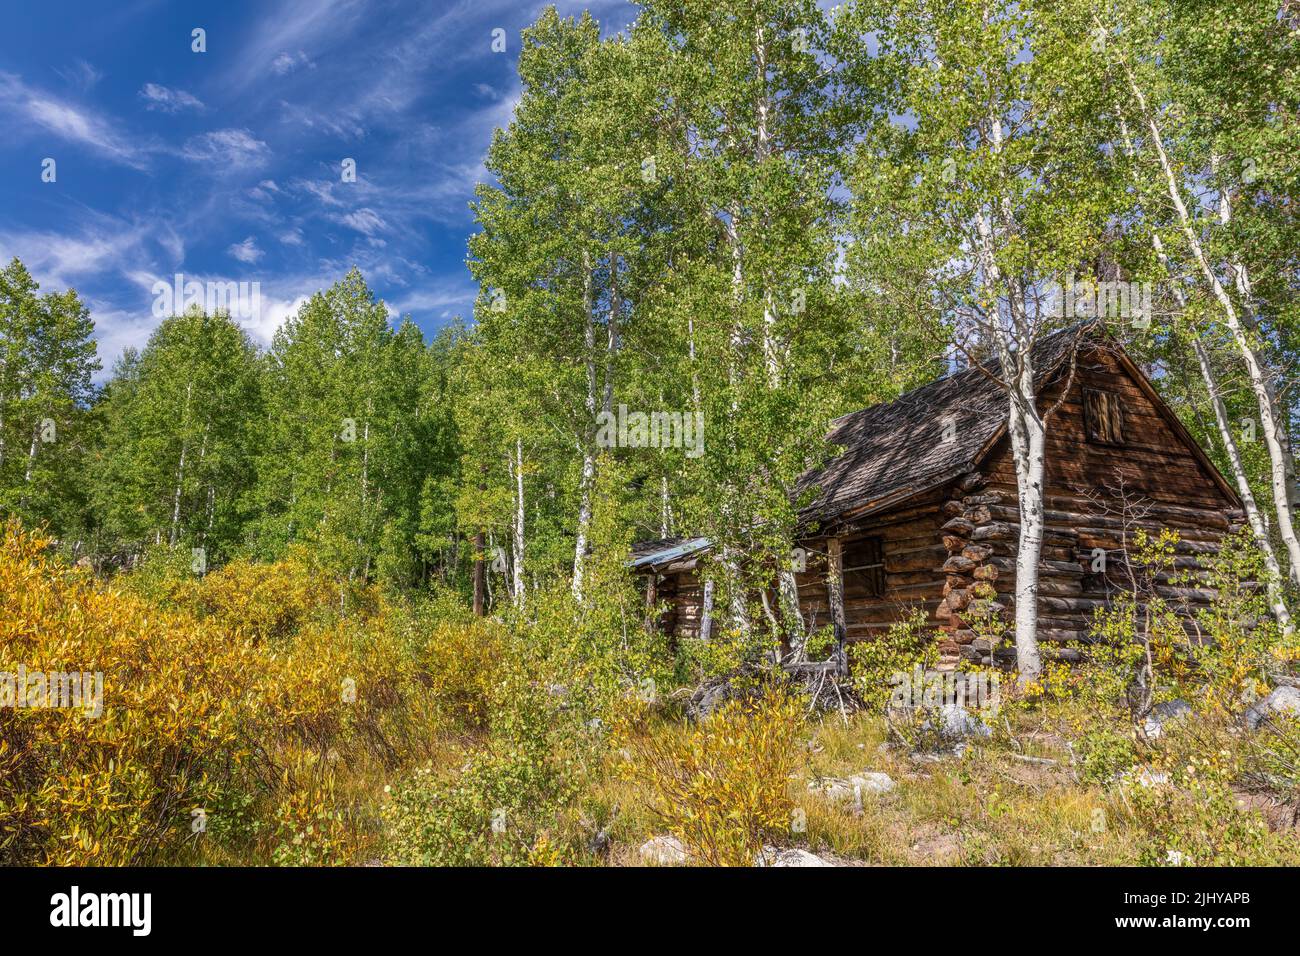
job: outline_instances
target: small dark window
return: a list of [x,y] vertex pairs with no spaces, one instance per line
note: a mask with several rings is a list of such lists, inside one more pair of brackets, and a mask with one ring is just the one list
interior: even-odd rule
[[884,570],[881,538],[872,537],[844,543],[842,556],[843,566],[844,596],[845,600],[857,598],[878,598],[884,595]]
[[1120,445],[1124,443],[1124,416],[1120,394],[1089,388],[1084,388],[1085,408],[1085,425],[1089,440],[1100,443]]

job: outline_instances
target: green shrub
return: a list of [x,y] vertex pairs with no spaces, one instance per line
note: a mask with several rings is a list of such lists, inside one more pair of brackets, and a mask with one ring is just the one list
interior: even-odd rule
[[910,674],[919,665],[923,672],[937,664],[939,657],[938,647],[924,611],[914,610],[909,616],[891,626],[885,634],[877,638],[853,643],[848,648],[853,688],[866,709],[875,713],[883,713],[890,699],[897,674]]

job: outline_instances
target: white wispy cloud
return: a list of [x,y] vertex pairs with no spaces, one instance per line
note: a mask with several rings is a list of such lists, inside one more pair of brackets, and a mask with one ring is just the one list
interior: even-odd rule
[[249,190],[248,195],[252,198],[260,202],[268,202],[273,200],[274,195],[281,193],[280,187],[274,180],[266,179],[259,182],[256,186]]
[[278,104],[281,115],[285,123],[298,125],[308,130],[321,132],[339,138],[358,140],[366,136],[367,128],[350,111],[334,103],[319,109],[300,103],[292,103],[281,99]]
[[254,24],[238,46],[238,54],[232,61],[227,77],[228,86],[235,92],[247,91],[268,74],[276,71],[276,62],[288,52],[312,50],[332,37],[351,35],[355,26],[373,14],[362,0],[283,0],[283,2],[265,4],[266,16]]
[[290,184],[294,189],[308,193],[324,204],[331,206],[342,206],[342,201],[333,194],[333,183],[299,179],[294,181]]
[[258,247],[254,237],[249,236],[241,242],[230,245],[226,251],[236,259],[247,264],[255,264],[266,254]]
[[83,59],[78,58],[69,66],[65,68],[54,68],[54,72],[70,85],[83,93],[88,92],[95,87],[104,76],[103,72],[99,70]]
[[147,225],[127,222],[111,217],[90,214],[74,233],[66,234],[47,229],[25,230],[8,230],[0,232],[0,260],[7,261],[14,257],[20,258],[44,288],[64,288],[79,285],[83,280],[108,274],[122,274],[154,259],[149,247],[152,231]]
[[145,84],[138,94],[146,101],[146,109],[171,113],[176,113],[186,110],[202,111],[205,105],[191,94],[183,90],[174,90],[151,82]]
[[314,68],[316,64],[300,49],[297,53],[281,52],[271,61],[271,70],[278,75],[285,75],[301,67]]
[[390,318],[416,312],[428,314],[432,313],[445,320],[459,314],[468,314],[472,307],[477,290],[467,274],[463,278],[458,274],[439,279],[388,303]]
[[372,237],[383,231],[386,227],[384,220],[373,210],[369,208],[361,208],[341,218],[342,223],[363,234]]
[[297,227],[292,227],[278,234],[280,242],[286,245],[297,246],[301,246],[305,244],[305,237],[303,231]]
[[265,142],[256,138],[249,130],[231,128],[213,131],[190,138],[181,150],[184,157],[193,161],[222,167],[229,170],[260,166],[270,159],[271,151]]
[[28,85],[16,74],[0,72],[0,114],[7,114],[19,125],[26,124],[64,140],[83,145],[119,164],[139,169],[147,168],[147,150],[111,122],[88,111]]

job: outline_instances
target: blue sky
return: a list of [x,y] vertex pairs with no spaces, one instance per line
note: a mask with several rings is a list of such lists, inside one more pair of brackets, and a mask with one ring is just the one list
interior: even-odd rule
[[[46,290],[75,287],[91,307],[105,371],[125,346],[142,346],[154,326],[152,285],[181,271],[187,280],[260,282],[261,314],[243,323],[262,346],[301,300],[357,265],[395,316],[410,314],[428,334],[457,315],[468,315],[475,291],[463,261],[473,224],[468,208],[475,183],[489,179],[482,162],[494,128],[507,123],[520,92],[516,72],[520,33],[545,4],[496,0],[228,0],[178,3],[159,0],[46,1],[17,4],[7,11],[0,53],[0,257],[20,256]],[[625,0],[558,1],[565,15],[589,7],[609,33],[624,27],[635,11]],[[341,162],[356,159],[356,183],[342,183]],[[206,30],[206,53],[191,51],[194,28]],[[507,52],[492,52],[494,29],[506,30]],[[42,162],[56,160],[56,182],[42,182]]]

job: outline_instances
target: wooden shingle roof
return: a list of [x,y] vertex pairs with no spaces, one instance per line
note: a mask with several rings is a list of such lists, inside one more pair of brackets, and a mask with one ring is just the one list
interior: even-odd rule
[[[848,414],[832,422],[828,441],[844,450],[824,465],[803,475],[796,488],[800,498],[811,491],[812,501],[800,510],[801,526],[828,522],[851,514],[865,514],[943,484],[971,470],[1003,432],[1008,420],[1008,398],[1004,388],[978,368],[970,368],[950,375],[909,392],[894,401]],[[1036,380],[1042,385],[1066,363],[1088,328],[1075,326],[1041,338],[1034,348],[1033,362]],[[996,363],[985,367],[998,373]]]

